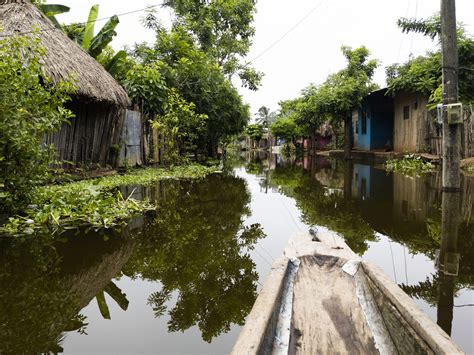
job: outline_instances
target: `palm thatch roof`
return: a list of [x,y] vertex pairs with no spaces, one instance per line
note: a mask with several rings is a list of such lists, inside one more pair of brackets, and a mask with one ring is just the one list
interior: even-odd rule
[[0,0],[0,36],[17,34],[22,35],[30,34],[37,29],[42,45],[46,49],[46,54],[43,59],[45,74],[55,82],[68,79],[72,76],[75,81],[78,98],[85,101],[112,103],[124,107],[128,105],[129,101],[127,93],[103,67],[77,44],[68,38],[61,30],[57,29],[41,11],[27,0]]

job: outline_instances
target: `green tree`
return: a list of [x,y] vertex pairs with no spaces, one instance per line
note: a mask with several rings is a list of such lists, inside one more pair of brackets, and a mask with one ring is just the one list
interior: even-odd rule
[[257,123],[255,124],[249,124],[246,129],[246,133],[250,138],[258,143],[263,137],[264,133],[264,129],[262,125]]
[[163,113],[165,107],[169,89],[166,82],[166,79],[163,73],[165,69],[165,64],[159,61],[158,61],[147,64],[143,64],[135,63],[130,69],[126,71],[125,76],[122,82],[127,89],[129,96],[132,100],[132,104],[138,106],[143,113],[148,117],[153,118],[157,115]]
[[72,112],[64,107],[69,98],[68,94],[73,92],[73,84],[66,82],[58,82],[54,83],[43,74],[41,59],[45,53],[38,38],[23,37],[8,37],[0,40],[0,172],[0,210],[7,211],[15,210],[27,204],[31,196],[33,188],[43,182],[48,174],[48,166],[54,159],[54,150],[52,146],[43,145],[45,135],[56,131],[62,123],[73,117]]
[[276,137],[285,139],[288,142],[294,143],[297,137],[301,136],[299,127],[291,116],[289,117],[279,117],[270,127],[272,134]]
[[[437,104],[442,102],[442,84],[441,53],[439,49],[438,51],[427,52],[425,56],[420,56],[410,60],[403,64],[394,64],[386,68],[387,80],[390,94],[402,90],[430,95],[430,103],[429,108],[435,108]],[[474,66],[474,41],[473,37],[467,34],[462,24],[458,24],[457,35],[459,62],[459,90],[460,100],[468,105],[474,102],[474,82],[473,78]],[[406,33],[420,33],[433,39],[438,39],[438,45],[440,46],[439,38],[441,29],[441,20],[439,15],[435,15],[425,19],[412,19],[400,18],[397,23],[401,30]]]
[[276,118],[276,114],[275,112],[271,112],[271,110],[265,106],[261,106],[258,110],[257,115],[257,122],[261,124],[266,129],[268,129],[272,123],[273,122],[274,122]]
[[252,25],[255,12],[256,0],[212,0],[208,1],[192,0],[168,0],[164,4],[175,11],[178,23],[182,24],[187,31],[197,38],[200,48],[216,61],[226,75],[238,75],[245,86],[252,90],[256,90],[259,87],[263,74],[246,64],[241,63],[249,51],[256,30]]
[[[99,13],[99,5],[93,5],[90,9],[87,21],[83,23],[74,23],[66,25],[62,25],[61,27],[68,37],[77,43],[94,58],[98,60],[113,76],[116,72],[118,63],[126,59],[126,52],[123,50],[114,53],[109,46],[112,41],[117,34],[116,28],[120,22],[119,18],[115,15],[111,17],[99,31],[96,35],[95,32],[95,26]],[[101,56],[104,51],[108,51],[109,56]]]
[[364,97],[369,93],[378,87],[372,81],[373,74],[378,64],[376,60],[369,60],[370,51],[365,47],[361,47],[354,49],[343,45],[342,52],[347,61],[347,67],[335,73],[330,75],[324,83],[318,87],[310,86],[304,94],[306,98],[305,102],[306,106],[304,110],[308,110],[322,122],[329,118],[335,125],[344,121],[345,137],[344,154],[346,159],[350,159],[350,154],[353,140],[352,133],[352,110],[360,106]]
[[[206,150],[209,155],[215,156],[219,143],[242,132],[248,121],[250,115],[248,105],[244,104],[236,89],[224,74],[221,67],[195,44],[193,39],[182,26],[176,25],[172,30],[167,31],[158,26],[156,41],[153,46],[142,44],[136,46],[131,52],[131,56],[142,66],[146,68],[152,66],[159,67],[159,72],[168,88],[175,88],[183,99],[194,104],[196,113],[207,115],[208,119],[205,130],[199,136],[199,150]],[[146,91],[146,80],[143,87]],[[145,90],[142,95],[147,95]]]

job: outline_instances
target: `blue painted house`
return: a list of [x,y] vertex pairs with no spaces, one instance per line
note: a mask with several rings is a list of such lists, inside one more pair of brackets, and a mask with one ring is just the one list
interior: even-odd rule
[[381,89],[371,93],[364,98],[361,108],[357,109],[353,111],[354,143],[354,149],[363,150],[392,150],[394,139],[394,105],[393,98],[386,95],[387,89]]

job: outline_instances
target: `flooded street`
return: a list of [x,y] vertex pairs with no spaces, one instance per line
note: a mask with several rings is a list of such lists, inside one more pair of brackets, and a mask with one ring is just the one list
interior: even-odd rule
[[[474,330],[474,178],[464,178],[459,199],[442,199],[439,174],[411,177],[386,172],[374,166],[310,157],[294,162],[285,161],[281,156],[262,154],[228,159],[223,174],[214,174],[201,181],[164,181],[152,187],[124,187],[124,195],[155,200],[159,207],[156,215],[136,219],[119,231],[94,232],[90,231],[73,232],[52,243],[47,237],[0,240],[0,353],[8,354],[50,352],[77,354],[152,354],[224,354],[229,353],[275,259],[281,256],[289,237],[296,233],[306,233],[309,228],[338,232],[356,253],[378,265],[436,322],[468,353],[474,352],[472,336]],[[458,211],[455,217],[442,218],[445,211]],[[440,268],[438,260],[446,260]]]

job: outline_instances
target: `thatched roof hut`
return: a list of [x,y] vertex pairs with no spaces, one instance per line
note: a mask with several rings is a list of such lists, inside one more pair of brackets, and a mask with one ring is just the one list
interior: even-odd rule
[[27,0],[0,0],[0,21],[4,30],[0,29],[0,34],[9,35],[29,33],[36,28],[42,44],[46,51],[44,59],[44,69],[48,77],[55,81],[65,80],[72,76],[78,91],[78,95],[88,100],[113,103],[124,107],[128,105],[128,97],[126,92],[102,66],[76,43],[68,38],[62,31],[58,30],[44,14]]
[[112,146],[119,144],[124,111],[130,102],[127,93],[101,65],[77,44],[68,38],[66,34],[56,28],[48,18],[35,6],[29,0],[0,0],[0,36],[11,35],[28,35],[36,31],[46,52],[43,58],[45,74],[55,82],[73,78],[77,91],[70,106],[76,116],[71,125],[64,125],[58,133],[47,138],[47,142],[56,145],[59,159],[85,164],[94,163],[106,164],[111,162],[114,154],[111,150]]

